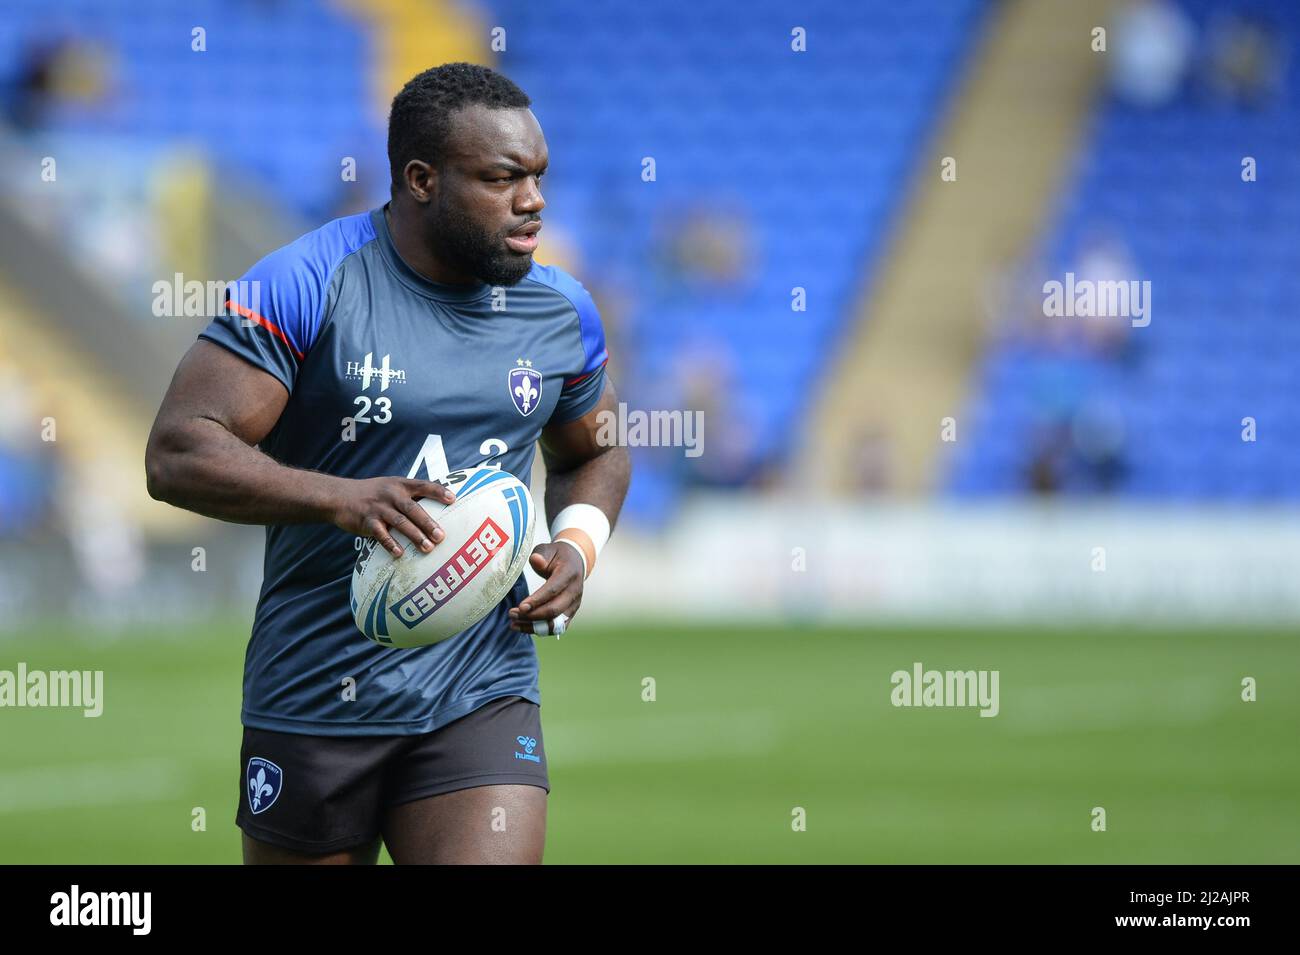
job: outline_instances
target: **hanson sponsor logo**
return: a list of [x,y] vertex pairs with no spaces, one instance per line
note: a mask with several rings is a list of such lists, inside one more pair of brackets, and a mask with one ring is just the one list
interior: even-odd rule
[[373,352],[367,352],[362,362],[346,361],[344,378],[361,381],[363,390],[368,390],[373,380],[379,383],[381,393],[389,388],[390,382],[406,384],[406,370],[391,368],[391,357],[388,353],[383,356],[380,365],[375,366]]

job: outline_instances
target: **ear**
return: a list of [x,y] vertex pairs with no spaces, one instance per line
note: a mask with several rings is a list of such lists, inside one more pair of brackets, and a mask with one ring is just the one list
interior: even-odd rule
[[436,197],[438,182],[438,174],[436,169],[428,163],[420,160],[410,160],[403,169],[404,179],[408,193],[419,203],[429,203]]

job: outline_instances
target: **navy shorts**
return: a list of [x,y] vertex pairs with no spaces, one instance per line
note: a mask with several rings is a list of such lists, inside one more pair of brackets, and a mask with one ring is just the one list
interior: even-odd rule
[[251,838],[305,854],[322,854],[370,844],[380,837],[383,816],[388,808],[418,799],[483,785],[524,784],[550,789],[542,741],[539,705],[516,695],[492,700],[446,726],[422,735],[338,737],[286,733],[245,727],[241,749],[240,800],[235,822]]

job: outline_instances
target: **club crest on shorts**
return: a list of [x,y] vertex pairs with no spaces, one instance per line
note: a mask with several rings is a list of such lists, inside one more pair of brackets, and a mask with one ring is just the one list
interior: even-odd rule
[[283,773],[279,766],[263,758],[255,757],[249,760],[246,772],[246,792],[251,812],[256,815],[267,810],[273,805],[281,791],[283,778]]
[[519,413],[526,417],[535,409],[540,398],[543,380],[542,374],[532,368],[532,361],[520,358],[516,362],[517,367],[510,369],[508,373],[508,386],[511,399]]

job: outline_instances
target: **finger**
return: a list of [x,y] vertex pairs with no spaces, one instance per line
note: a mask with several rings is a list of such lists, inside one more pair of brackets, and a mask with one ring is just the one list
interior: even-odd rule
[[552,548],[549,555],[536,551],[530,556],[530,560],[540,557],[544,562],[540,567],[535,562],[534,567],[539,574],[547,578],[537,590],[520,602],[519,609],[522,614],[528,615],[536,606],[551,599],[582,576],[570,567],[570,573],[564,573],[565,564],[556,560],[557,552],[552,545],[538,545]]
[[388,533],[384,522],[378,517],[371,517],[365,523],[365,527],[370,532],[370,536],[396,557],[400,557],[404,549]]
[[565,579],[557,574],[547,581],[533,593],[520,602],[518,613],[511,615],[524,619],[541,619],[538,615],[538,608],[548,603],[563,593],[576,582],[576,576],[572,579]]
[[580,601],[580,593],[575,591],[565,591],[545,603],[537,605],[530,611],[522,613],[516,619],[520,622],[549,620],[566,613],[571,617],[575,614]]
[[436,482],[413,480],[408,479],[405,485],[413,498],[430,498],[450,505],[455,499],[455,493],[448,487]]
[[439,543],[445,538],[445,533],[424,508],[415,501],[407,497],[399,500],[395,506],[400,513],[418,528],[423,536],[427,536],[433,545]]
[[[395,510],[390,514],[385,515],[390,530],[399,532],[405,536],[418,547],[421,552],[427,553],[431,551],[434,545],[428,538],[426,534],[400,513]],[[416,505],[417,509],[424,510]]]

